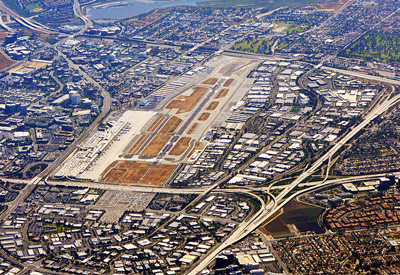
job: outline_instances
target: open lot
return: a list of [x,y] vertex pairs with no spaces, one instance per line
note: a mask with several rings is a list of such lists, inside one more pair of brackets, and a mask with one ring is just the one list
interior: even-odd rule
[[133,145],[129,151],[129,154],[136,154],[146,141],[148,140],[149,136],[150,135],[140,135],[140,137],[137,142]]
[[161,135],[156,135],[151,141],[145,149],[143,150],[142,154],[145,155],[155,155],[159,153],[162,149],[168,142],[171,138],[171,136]]
[[231,79],[226,80],[224,84],[222,85],[225,87],[229,87],[234,80],[235,79],[229,78]]
[[156,119],[150,126],[147,130],[147,132],[154,132],[163,121],[164,121],[165,118],[166,117],[161,115],[156,118]]
[[172,116],[160,131],[161,134],[170,134],[175,132],[178,127],[182,122],[182,119],[179,118],[175,116]]
[[[18,65],[18,66],[15,67],[10,69],[8,72],[10,74],[16,73],[17,72],[22,71],[28,68],[32,68],[36,70],[42,69],[48,66],[52,62],[38,61],[29,61]],[[15,62],[8,60],[3,54],[3,58],[1,59],[5,59],[6,64],[10,64],[6,67],[10,66],[10,65],[15,63]]]
[[215,110],[219,104],[219,103],[218,101],[214,101],[210,103],[206,109],[207,110]]
[[113,168],[114,169],[110,169],[110,170],[107,174],[105,181],[110,182],[120,182],[120,178],[121,180],[124,175],[125,175],[126,171],[127,170],[123,169]]
[[283,221],[287,224],[294,224],[299,231],[302,232],[313,231],[318,234],[325,232],[317,223],[318,218],[322,213],[324,209],[320,207],[314,206],[294,200],[291,200],[284,208],[284,215],[282,215]]
[[215,98],[216,98],[216,99],[225,97],[228,93],[229,91],[229,89],[223,89],[219,91]]
[[324,10],[337,11],[350,1],[351,0],[338,0],[336,1],[331,1],[319,3],[316,5],[320,10]]
[[204,121],[208,119],[210,115],[210,113],[206,112],[205,112],[201,114],[198,120],[200,121]]
[[168,179],[175,169],[176,165],[157,164],[144,162],[130,161],[114,161],[106,171],[103,177],[103,182],[108,182],[130,184],[142,184],[157,185],[161,185]]
[[324,209],[319,207],[314,206],[294,200],[291,200],[283,209],[283,213],[275,218],[270,222],[264,225],[261,229],[264,233],[271,235],[275,238],[280,238],[290,236],[297,232],[304,232],[313,231],[319,235],[325,231],[319,226],[317,221]]
[[196,129],[197,128],[199,124],[198,123],[194,123],[187,132],[188,135],[192,134]]
[[264,226],[260,228],[261,232],[265,233],[266,234],[271,235],[275,238],[280,238],[293,236],[293,235],[287,226],[283,222],[280,217],[279,215],[278,217],[273,220]]
[[172,155],[181,155],[188,149],[191,139],[192,138],[186,137],[181,137],[175,145],[171,150],[169,154]]
[[176,168],[176,165],[175,165],[158,164],[158,165],[151,167],[148,171],[140,181],[141,184],[160,185],[161,185],[167,181]]
[[178,109],[177,113],[184,113],[192,111],[196,105],[208,90],[208,88],[202,87],[195,87],[192,92],[190,96],[185,96],[183,95],[178,97],[178,99],[173,100],[165,107],[168,109]]
[[214,85],[218,82],[218,78],[210,78],[202,82],[202,84],[210,85]]
[[0,53],[0,70],[6,69],[7,68],[15,63],[14,61],[8,59],[4,54]]

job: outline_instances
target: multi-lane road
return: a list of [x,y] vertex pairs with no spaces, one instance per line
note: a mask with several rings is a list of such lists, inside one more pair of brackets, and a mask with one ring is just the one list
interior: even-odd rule
[[[236,231],[216,249],[200,262],[198,264],[189,274],[198,274],[209,265],[209,264],[219,252],[242,239],[262,225],[264,222],[272,217],[291,199],[305,192],[305,190],[318,188],[324,184],[313,186],[304,190],[296,192],[289,196],[289,193],[295,189],[299,184],[315,172],[323,163],[331,158],[343,145],[347,143],[358,133],[372,121],[393,106],[400,102],[400,95],[396,95],[390,99],[387,99],[378,104],[373,108],[364,116],[363,121],[356,126],[336,143],[331,149],[317,160],[305,171],[300,175],[290,184],[285,186],[278,196],[272,200],[257,214],[250,220],[239,225]],[[342,178],[339,182],[344,182],[347,180]],[[325,185],[334,184],[329,182]],[[352,179],[357,181],[357,177]]]
[[384,83],[395,85],[400,85],[400,81],[398,80],[393,79],[380,76],[376,76],[368,74],[361,72],[350,70],[339,69],[326,66],[321,66],[321,69],[339,73],[342,74],[369,80]]
[[57,33],[57,32],[39,23],[27,18],[21,16],[6,6],[3,2],[4,1],[0,1],[0,9],[9,15],[13,18],[20,24],[26,27],[27,28],[37,32],[46,34]]
[[88,28],[92,28],[93,26],[93,22],[87,17],[83,11],[81,6],[79,2],[79,0],[74,0],[73,7],[75,15],[81,18],[81,19],[85,24],[84,28],[77,33],[77,35],[80,35],[84,33]]
[[[317,182],[308,187],[296,192],[292,191],[310,176],[326,161],[331,159],[340,149],[343,145],[349,142],[364,128],[372,121],[393,106],[400,102],[400,94],[394,96],[381,101],[368,111],[363,117],[362,121],[354,127],[325,153],[291,183],[284,186],[282,191],[275,197],[266,193],[271,198],[266,202],[260,200],[261,209],[250,218],[241,223],[231,235],[202,259],[198,263],[188,274],[198,274],[209,265],[214,258],[222,251],[242,239],[262,225],[266,221],[275,215],[284,205],[297,196],[324,187],[360,180],[375,179],[385,175],[380,174]],[[92,134],[111,109],[111,97],[109,93],[75,64],[58,49],[58,45],[66,40],[62,40],[54,46],[60,57],[62,57],[87,80],[100,90],[103,97],[102,112],[90,126],[66,150],[62,155],[29,183],[27,187],[23,189],[15,200],[8,204],[9,208],[0,215],[0,219],[4,219],[22,203],[36,185],[42,181],[43,177],[49,174],[63,162],[88,135]],[[268,192],[269,189],[234,188],[226,189],[218,189],[220,181],[208,188],[182,189],[177,189],[165,187],[141,186],[137,185],[133,186],[95,183],[91,182],[65,181],[60,182],[52,181],[46,181],[47,184],[56,185],[92,188],[100,188],[108,190],[143,192],[150,193],[191,194],[199,194],[198,198],[190,204],[194,204],[211,192],[232,193],[241,193],[255,196],[253,190]],[[322,66],[321,69],[332,71],[351,76],[394,85],[400,85],[400,81],[378,76],[374,76],[359,72],[338,69]],[[22,24],[34,30],[48,33],[53,32],[47,28],[20,16],[9,9],[0,1],[0,9],[5,11]],[[84,14],[78,0],[74,0],[74,12],[84,21],[85,27],[76,35],[81,35],[89,28],[93,27],[92,23]],[[222,78],[208,96],[195,110],[182,128],[181,132],[185,130],[189,124],[198,114],[208,100],[222,83]],[[171,146],[175,143],[180,133],[172,139]],[[160,156],[164,155],[168,150],[164,149]],[[69,39],[75,36],[70,36],[64,39]],[[193,50],[204,44],[199,44]]]

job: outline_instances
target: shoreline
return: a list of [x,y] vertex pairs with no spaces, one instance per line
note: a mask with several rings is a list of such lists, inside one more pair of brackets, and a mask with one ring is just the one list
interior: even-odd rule
[[[136,0],[134,1],[121,1],[109,3],[102,3],[91,5],[85,7],[86,14],[89,19],[93,21],[121,21],[126,20],[150,13],[154,12],[156,10],[178,7],[182,7],[186,6],[190,7],[200,7],[199,2],[202,2],[202,0],[158,0],[154,1],[150,0]],[[115,16],[113,16],[114,12],[110,12],[111,16],[106,14],[105,9],[121,8],[124,7],[128,10],[132,10],[132,14],[120,15],[115,10]],[[157,6],[156,3],[160,3],[161,6]]]

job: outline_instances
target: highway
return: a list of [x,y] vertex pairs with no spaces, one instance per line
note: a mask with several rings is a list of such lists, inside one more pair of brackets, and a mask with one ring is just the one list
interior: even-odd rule
[[[270,198],[267,203],[259,199],[261,206],[258,212],[240,224],[230,236],[203,258],[190,270],[189,274],[200,274],[220,252],[242,239],[261,226],[264,222],[272,217],[286,205],[292,199],[302,194],[322,188],[354,181],[372,179],[378,179],[386,174],[381,174],[352,177],[334,180],[326,180],[309,184],[310,186],[294,193],[295,187],[307,185],[302,182],[319,169],[324,162],[332,159],[342,146],[350,141],[373,120],[400,102],[400,95],[395,95],[391,98],[387,98],[372,108],[363,117],[361,122],[355,126],[307,169],[296,178],[292,183],[282,186],[283,190],[275,197],[266,193]],[[101,93],[103,100],[101,112],[91,125],[52,163],[36,177],[30,181],[26,187],[21,191],[15,200],[7,204],[9,208],[0,215],[0,219],[4,219],[24,202],[26,198],[37,184],[41,183],[44,177],[52,173],[77,147],[88,136],[94,133],[101,122],[111,110],[111,96],[106,90],[69,59],[58,47],[66,39],[63,39],[54,45],[54,49],[58,52],[58,55],[66,60],[71,68],[76,69],[84,78],[95,86]],[[218,189],[220,184],[230,178],[231,174],[207,188],[182,189],[152,186],[107,184],[79,181],[44,181],[49,185],[69,186],[87,188],[98,188],[126,192],[165,193],[174,194],[200,194],[186,208],[197,203],[208,194],[213,192],[226,193],[240,193],[257,197],[254,191],[269,191],[269,188],[240,188]],[[197,116],[224,81],[222,78],[198,105],[176,134],[158,156],[159,159],[163,158],[186,129]],[[322,66],[322,69],[369,80],[396,85],[400,85],[400,81],[353,71],[338,69]],[[54,32],[45,27],[20,16],[7,8],[1,1],[0,9],[4,10],[12,16],[23,25],[33,30],[48,33]],[[93,27],[93,23],[84,14],[78,0],[74,0],[73,6],[76,15],[84,21],[85,26],[77,35],[81,35],[89,28]],[[189,53],[202,46],[207,40],[188,51]],[[226,54],[238,54],[227,50]],[[271,57],[276,61],[284,58]],[[256,56],[262,59],[269,59],[264,56]],[[75,36],[71,35],[66,40]]]
[[4,1],[0,1],[0,10],[2,10],[8,14],[12,17],[19,23],[29,29],[42,33],[49,34],[53,33],[57,33],[56,31],[49,29],[49,28],[30,19],[22,17],[12,10],[6,6],[3,2]]
[[[335,144],[328,152],[324,154],[290,184],[285,187],[274,200],[270,201],[261,211],[250,220],[239,225],[230,237],[220,244],[220,246],[201,261],[198,264],[189,274],[198,274],[205,269],[218,253],[223,250],[242,239],[255,230],[267,220],[272,217],[291,199],[305,192],[305,190],[312,190],[333,183],[330,181],[326,182],[295,193],[287,198],[285,198],[294,188],[311,175],[327,160],[331,158],[341,147],[352,139],[356,134],[370,123],[370,122],[396,104],[400,102],[400,95],[396,95],[390,99],[386,99],[382,103],[378,104],[365,115],[362,122],[355,127]],[[338,181],[345,181],[345,179],[341,179]],[[361,178],[363,177],[357,177],[354,179]]]
[[3,220],[11,213],[20,205],[23,205],[23,203],[26,198],[31,192],[34,188],[42,179],[41,177],[34,177],[28,184],[24,189],[20,191],[16,199],[7,204],[8,208],[0,215],[0,220]]
[[[94,121],[61,155],[44,170],[38,175],[30,181],[26,187],[21,191],[15,200],[8,204],[8,209],[0,215],[0,219],[4,219],[6,217],[15,210],[18,205],[21,205],[26,198],[36,185],[40,183],[44,177],[50,174],[65,160],[86,137],[96,131],[98,126],[103,119],[108,113],[111,108],[111,97],[109,93],[96,82],[91,78],[69,59],[59,50],[57,49],[57,45],[65,40],[61,40],[61,41],[53,46],[57,51],[59,55],[64,57],[71,67],[76,69],[83,77],[92,83],[100,90],[103,97],[103,103],[101,111],[99,115]],[[0,9],[4,9],[9,10],[1,1],[0,4]],[[12,13],[14,17],[17,16],[14,12],[10,11],[9,13]]]
[[373,120],[394,105],[398,103],[400,99],[400,94],[391,99],[387,100],[380,104],[376,106],[365,116],[363,121],[355,127],[331,148],[328,152],[321,156],[318,160],[314,162],[310,168],[309,168],[293,181],[290,186],[278,195],[277,200],[280,200],[284,197],[295,187],[301,182],[307,178],[315,172],[321,165],[325,161],[332,157],[340,148],[354,137],[358,132],[369,124]]
[[46,180],[46,184],[56,186],[76,187],[89,188],[97,188],[107,190],[121,191],[132,192],[157,193],[185,194],[201,193],[206,190],[203,188],[189,189],[171,188],[162,186],[142,185],[126,185],[107,183],[101,183],[78,181],[54,181]]
[[10,27],[3,21],[2,16],[0,16],[0,17],[0,26],[4,28],[6,30],[10,32],[15,31]]
[[200,274],[202,270],[204,270],[215,257],[225,249],[242,239],[244,235],[245,236],[252,232],[247,228],[252,225],[255,218],[260,217],[263,213],[267,212],[271,212],[276,206],[276,202],[275,198],[271,195],[271,199],[268,204],[264,204],[256,214],[250,219],[241,223],[238,227],[226,240],[213,250],[196,265],[193,269],[188,272],[189,275],[195,275]]
[[[252,219],[247,222],[240,224],[236,231],[215,250],[210,253],[197,266],[187,274],[200,274],[217,255],[221,252],[242,239],[259,227],[259,225],[255,226],[254,225],[257,221],[261,219],[262,223],[260,225],[265,222],[269,218],[262,216],[262,212],[266,212],[273,211],[267,216],[271,217],[275,214],[294,198],[299,196],[299,195],[314,191],[318,189],[324,188],[341,184],[349,183],[357,181],[370,180],[376,180],[386,175],[386,173],[382,173],[380,174],[366,175],[333,180],[316,182],[311,183],[313,186],[308,187],[293,194],[287,198],[282,202],[278,206],[276,200],[271,200],[269,204],[264,206]],[[394,175],[396,176],[400,176],[400,172],[395,172]],[[261,190],[267,191],[267,188],[261,188]],[[253,190],[260,190],[259,188]]]
[[85,15],[79,2],[79,0],[74,0],[73,7],[74,11],[76,16],[80,17],[83,22],[84,20],[85,25],[83,29],[76,34],[76,35],[80,35],[84,33],[88,28],[92,28],[93,26],[93,22]]
[[326,70],[339,73],[346,75],[349,75],[355,77],[366,79],[379,82],[386,83],[394,85],[400,85],[400,81],[398,80],[387,78],[379,76],[370,75],[365,73],[348,70],[339,69],[326,66],[325,66],[320,67],[324,70]]

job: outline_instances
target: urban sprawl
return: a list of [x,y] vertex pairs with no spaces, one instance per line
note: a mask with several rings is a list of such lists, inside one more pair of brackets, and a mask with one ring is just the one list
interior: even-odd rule
[[136,16],[119,19],[91,19],[90,10],[129,7],[130,1],[113,2],[80,0],[2,0],[0,4],[0,274],[7,274],[308,274],[398,274],[400,270],[400,2],[396,0],[271,1],[262,5],[257,0],[200,2],[196,5],[158,8]]

